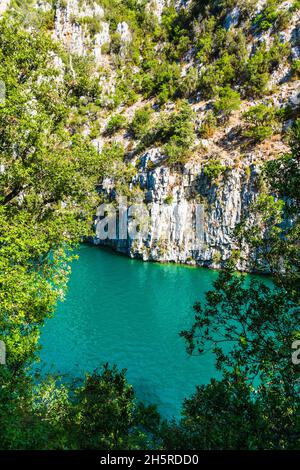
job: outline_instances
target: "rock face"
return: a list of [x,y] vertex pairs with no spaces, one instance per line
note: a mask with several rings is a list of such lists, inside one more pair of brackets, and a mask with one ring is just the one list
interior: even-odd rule
[[[110,43],[110,27],[108,23],[102,20],[104,16],[104,9],[95,2],[90,4],[76,0],[67,0],[65,5],[58,3],[56,7],[55,18],[55,24],[54,39],[61,41],[69,52],[82,56],[93,55],[97,65],[103,65],[104,61],[102,51],[103,46]],[[132,38],[131,32],[127,23],[124,21],[117,24],[117,32],[120,36],[121,43],[125,47],[127,43],[131,42]],[[91,19],[96,18],[99,24],[100,32],[96,33],[91,36],[86,25],[82,25],[80,20]]]
[[10,0],[0,0],[0,17],[3,14],[9,5],[10,4]]
[[[259,169],[253,166],[247,171],[240,168],[228,168],[222,178],[217,184],[208,180],[200,164],[185,164],[182,173],[174,173],[167,167],[160,164],[149,170],[149,162],[157,162],[158,153],[149,151],[142,160],[140,169],[132,181],[132,185],[143,190],[146,203],[150,218],[147,230],[147,236],[140,239],[126,238],[128,239],[101,240],[96,236],[93,243],[109,245],[118,251],[133,257],[156,261],[184,263],[217,268],[223,266],[235,247],[233,239],[233,230],[240,221],[242,216],[247,213],[249,206],[255,199],[258,193],[258,181]],[[114,197],[114,186],[112,181],[106,181],[102,190]],[[197,213],[200,207],[200,237],[195,240],[195,228]],[[239,264],[238,268],[245,271],[248,266]],[[98,217],[96,224],[100,223]],[[129,218],[129,230],[131,223]]]

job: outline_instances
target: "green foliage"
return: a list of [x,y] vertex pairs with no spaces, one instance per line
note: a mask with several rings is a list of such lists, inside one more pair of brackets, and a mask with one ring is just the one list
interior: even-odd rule
[[146,134],[149,129],[151,118],[153,111],[151,107],[150,106],[146,106],[144,107],[135,111],[134,117],[130,125],[129,129],[130,131],[133,135],[135,139],[141,139]]
[[215,159],[213,159],[206,163],[203,170],[205,175],[211,180],[215,180],[219,178],[225,170],[225,166],[220,162],[222,161]]
[[163,435],[167,448],[178,449],[298,449],[300,440],[299,427],[299,368],[291,361],[292,344],[299,336],[300,323],[299,256],[299,139],[298,125],[294,127],[291,154],[266,164],[265,175],[270,189],[277,197],[268,193],[261,195],[253,207],[249,218],[244,219],[238,240],[240,245],[246,242],[254,254],[254,266],[273,273],[273,285],[269,285],[264,281],[253,278],[250,282],[243,276],[234,274],[234,259],[229,263],[226,271],[222,272],[214,283],[214,288],[206,294],[206,302],[194,306],[195,316],[193,326],[180,334],[186,341],[188,353],[201,355],[207,351],[213,351],[221,378],[197,388],[196,393],[184,403],[180,424],[164,426]]
[[169,116],[164,123],[161,123],[160,136],[162,140],[166,142],[163,148],[164,153],[168,156],[168,161],[170,165],[174,165],[184,162],[189,150],[191,150],[194,140],[194,114],[187,102],[183,102],[177,111]]
[[279,11],[277,10],[278,4],[278,0],[268,0],[266,7],[254,18],[253,24],[256,30],[259,31],[264,31],[269,29],[273,27],[275,23],[279,16]]
[[85,28],[87,28],[88,31],[91,36],[93,36],[96,34],[101,32],[101,18],[97,16],[84,16],[86,17],[81,17],[76,20],[80,24]]
[[18,23],[1,21],[0,26],[0,52],[1,56],[0,77],[6,84],[6,100],[0,107],[0,141],[1,145],[0,160],[3,171],[0,176],[0,198],[1,330],[1,337],[6,341],[10,367],[18,367],[35,357],[39,335],[39,327],[52,312],[58,299],[62,296],[69,272],[67,251],[83,237],[91,232],[87,221],[91,217],[96,201],[94,186],[97,180],[96,174],[100,171],[100,159],[93,147],[82,136],[69,133],[66,129],[68,110],[68,88],[63,85],[58,86],[56,82],[57,73],[48,58],[56,51],[56,46],[43,34],[32,35],[21,30]]
[[[160,421],[154,409],[137,405],[133,390],[127,383],[124,373],[107,367],[89,376],[81,383],[63,383],[61,379],[33,377],[29,369],[37,359],[40,330],[46,318],[51,316],[59,299],[63,298],[70,270],[71,250],[84,236],[92,235],[91,222],[98,200],[95,187],[101,176],[125,173],[123,166],[124,149],[116,144],[105,148],[100,156],[81,135],[68,131],[69,115],[72,111],[68,103],[78,106],[77,96],[84,90],[87,95],[90,88],[82,84],[84,67],[79,67],[79,83],[68,82],[59,84],[55,81],[57,74],[49,58],[57,50],[50,40],[42,34],[32,35],[21,30],[19,23],[1,21],[0,26],[0,76],[6,83],[6,100],[0,106],[0,161],[2,170],[0,177],[0,299],[1,306],[0,327],[0,339],[6,342],[7,364],[0,367],[0,440],[2,449],[15,449],[144,448],[155,446],[148,423],[153,427]],[[70,89],[74,92],[70,100]]]
[[300,170],[297,158],[297,156],[293,154],[289,154],[281,157],[275,160],[270,161],[266,164],[265,169],[266,174],[268,179],[272,181],[272,186],[282,197],[297,198],[300,202],[300,190],[298,182],[300,174]]
[[198,71],[196,67],[190,67],[187,72],[185,76],[180,79],[178,86],[178,91],[180,95],[181,96],[187,98],[194,94],[197,90],[199,86],[199,76]]
[[[177,428],[167,427],[165,438],[168,448],[251,449],[296,449],[299,445],[299,429],[298,424],[299,404],[299,386],[297,369],[291,360],[291,345],[296,338],[300,325],[299,292],[296,298],[294,287],[298,277],[299,269],[295,265],[296,236],[281,238],[279,226],[275,223],[281,220],[283,206],[282,201],[278,204],[271,197],[267,197],[259,203],[261,215],[271,231],[262,242],[263,227],[257,224],[257,216],[251,234],[255,231],[256,247],[269,247],[264,253],[274,268],[279,260],[281,271],[277,279],[278,287],[269,287],[262,281],[252,280],[250,284],[241,276],[234,275],[231,270],[220,274],[218,279],[214,284],[214,290],[207,293],[205,305],[195,304],[195,321],[191,329],[181,333],[187,342],[188,352],[202,354],[207,350],[213,350],[216,357],[216,366],[222,373],[222,380],[212,380],[209,385],[198,387],[196,393],[184,403],[182,420]],[[285,174],[281,180],[278,172],[277,179],[282,185],[284,180],[288,181],[290,174]],[[291,272],[283,271],[283,258],[285,267],[290,266]],[[290,194],[294,194],[292,186]]]
[[248,95],[260,97],[265,94],[267,85],[270,77],[270,73],[276,69],[288,56],[289,52],[289,45],[280,43],[279,39],[276,36],[271,46],[268,51],[265,42],[262,43],[251,57],[246,65],[245,78],[245,89]]
[[299,218],[299,206],[300,198],[298,181],[299,177],[299,152],[300,132],[299,119],[292,128],[291,142],[292,150],[290,154],[279,156],[277,160],[266,162],[263,173],[265,184],[271,194],[262,194],[251,208],[255,225],[246,219],[239,230],[239,240],[247,242],[252,249],[253,263],[254,269],[263,269],[272,273],[274,279],[279,286],[284,288],[292,299],[299,296],[300,279],[299,272],[300,263],[298,242],[300,229]]
[[[53,44],[47,33],[53,27],[54,11],[37,13],[32,1],[13,0],[10,20],[0,21],[0,78],[6,84],[6,100],[0,104],[0,339],[5,341],[8,361],[0,370],[0,442],[3,449],[150,449],[163,447],[173,449],[295,449],[299,447],[299,388],[296,371],[291,362],[291,343],[297,336],[299,328],[299,119],[291,130],[292,152],[266,164],[262,177],[270,192],[259,197],[252,209],[253,223],[247,219],[238,234],[240,243],[247,241],[255,268],[272,272],[274,283],[272,288],[257,280],[249,282],[228,270],[219,276],[203,305],[195,304],[195,321],[191,329],[182,333],[190,353],[213,349],[221,378],[201,387],[184,403],[181,422],[161,425],[156,409],[138,404],[124,372],[107,366],[78,382],[66,383],[59,377],[33,378],[28,371],[37,358],[40,329],[64,294],[70,270],[71,250],[83,237],[92,235],[91,222],[98,199],[95,187],[104,176],[114,177],[116,193],[130,198],[143,198],[143,191],[130,189],[128,185],[137,169],[125,162],[123,146],[117,143],[105,145],[100,155],[78,132],[88,121],[93,132],[99,120],[98,112],[104,102],[95,65],[90,59],[66,54]],[[289,47],[275,36],[269,50],[263,41],[248,58],[246,31],[238,28],[225,29],[222,25],[227,9],[234,7],[234,2],[192,2],[189,8],[176,10],[172,5],[164,11],[161,25],[146,9],[146,2],[137,0],[100,0],[112,32],[111,53],[117,74],[116,91],[105,106],[113,109],[122,104],[130,105],[136,101],[139,93],[154,98],[161,105],[177,98],[192,96],[200,90],[203,99],[216,98],[215,111],[225,118],[240,105],[239,89],[243,97],[263,97],[271,74],[289,56]],[[161,113],[157,119],[149,106],[136,111],[129,130],[140,143],[139,149],[154,144],[161,145],[170,165],[182,164],[193,149],[195,116],[187,102],[181,102],[173,113]],[[290,110],[277,112],[271,107],[259,104],[246,113],[247,137],[259,141],[272,135],[276,127],[276,119],[287,120]],[[261,14],[255,18],[256,31],[285,28],[291,13],[276,12],[277,2],[270,1]],[[216,158],[206,164],[203,171],[210,180],[217,180],[227,168]],[[210,138],[217,124],[216,117],[211,110],[206,116],[198,133]],[[132,42],[122,49],[117,24],[126,20],[132,34]],[[122,115],[116,114],[109,119],[107,130],[110,135],[127,125]],[[181,60],[188,50],[199,61],[182,76]],[[81,18],[81,22],[94,34],[100,30],[98,18]],[[63,70],[55,70],[52,59],[56,54],[63,58]],[[291,67],[293,77],[298,78],[298,60]],[[244,19],[245,6],[239,5]],[[171,204],[171,193],[164,202]]]
[[9,15],[12,18],[22,24],[23,28],[30,28],[34,31],[37,30],[48,31],[54,29],[54,9],[49,9],[48,11],[44,11],[35,7],[36,6],[34,0],[11,0],[8,5]]
[[278,10],[280,2],[277,0],[269,0],[266,5],[264,9],[254,18],[253,25],[256,31],[256,32],[260,32],[268,30],[272,28],[276,30],[282,30],[286,28],[289,22],[291,15],[291,11],[287,10]]
[[124,371],[119,371],[114,367],[110,369],[106,363],[102,369],[86,376],[84,380],[74,380],[68,383],[62,381],[60,377],[49,376],[43,379],[37,376],[38,384],[34,384],[32,378],[20,375],[12,388],[12,377],[0,371],[2,384],[5,384],[5,392],[0,394],[0,418],[2,426],[0,431],[1,449],[34,449],[38,450],[75,449],[96,449],[100,450],[113,449],[137,449],[141,448],[150,449],[159,445],[153,435],[159,427],[159,415],[154,407],[146,407],[137,403],[133,389],[127,382]]
[[300,59],[297,59],[292,62],[291,68],[291,72],[293,79],[299,79],[300,77]]
[[120,114],[112,115],[108,122],[106,128],[105,133],[109,135],[113,135],[114,134],[118,131],[126,127],[127,122],[126,117]]
[[216,101],[214,106],[217,113],[219,113],[226,119],[229,117],[232,112],[239,109],[241,103],[240,94],[236,91],[227,86],[220,91],[220,95],[218,100]]
[[172,63],[164,62],[160,62],[157,60],[153,60],[152,63],[149,63],[148,68],[143,76],[142,85],[142,90],[147,94],[145,95],[149,97],[156,95],[159,103],[164,104],[176,95],[177,89],[180,77],[180,69],[179,65],[174,62]]
[[217,119],[213,111],[209,110],[206,114],[201,124],[200,128],[198,132],[201,137],[206,138],[212,137],[214,133],[217,126]]
[[[74,408],[71,412],[71,419],[74,423],[75,428],[70,436],[71,442],[75,437],[75,442],[72,447],[83,449],[132,449],[143,446],[148,447],[148,441],[151,441],[151,435],[147,435],[143,427],[142,420],[136,420],[137,416],[141,411],[136,403],[133,389],[127,382],[125,376],[125,371],[119,372],[114,368],[110,370],[106,365],[103,370],[102,374],[95,372],[91,375],[87,376],[83,385],[75,390]],[[146,408],[140,415],[145,415]]]
[[162,150],[168,158],[168,163],[171,165],[176,165],[185,162],[188,155],[188,151],[192,149],[195,137],[194,124],[195,115],[190,105],[186,101],[182,101],[178,105],[176,110],[169,114],[161,114],[158,120],[154,121],[149,130],[142,138],[138,148],[140,152],[146,147],[156,144],[162,146]]
[[68,66],[67,72],[64,78],[65,79],[65,83],[69,90],[70,100],[70,104],[75,104],[79,98],[83,96],[90,100],[96,100],[100,98],[102,90],[97,79],[93,74],[94,69],[95,65],[90,57],[83,57],[75,55],[70,58],[70,62]]
[[276,127],[276,115],[275,110],[273,107],[262,104],[260,104],[250,108],[250,109],[242,115],[248,125],[247,129],[244,131],[244,135],[256,141],[262,141],[272,136]]
[[164,201],[165,203],[166,204],[171,205],[173,202],[174,198],[172,194],[171,194],[167,195],[167,196]]

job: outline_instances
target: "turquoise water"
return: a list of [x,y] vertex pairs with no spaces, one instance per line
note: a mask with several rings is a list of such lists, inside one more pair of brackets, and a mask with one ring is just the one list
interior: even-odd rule
[[127,258],[99,248],[83,245],[79,251],[80,259],[72,264],[72,273],[65,302],[60,304],[54,317],[46,322],[42,330],[41,344],[43,348],[40,355],[47,368],[74,376],[82,376],[84,371],[91,371],[105,363],[117,364],[119,368],[126,368],[128,380],[134,387],[138,398],[148,403],[156,403],[164,416],[178,416],[184,398],[192,394],[197,384],[207,383],[211,377],[216,375],[212,356],[190,357],[186,354],[184,342],[177,334],[192,323],[193,315],[192,306],[195,301],[203,299],[205,292],[212,286],[212,282],[217,276],[217,272],[169,264],[163,265],[143,262]]

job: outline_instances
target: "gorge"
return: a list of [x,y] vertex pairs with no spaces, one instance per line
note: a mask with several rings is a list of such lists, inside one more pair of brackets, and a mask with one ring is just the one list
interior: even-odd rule
[[[0,449],[43,450],[125,450],[299,449],[299,364],[293,360],[294,345],[299,343],[300,190],[300,0],[5,0],[0,2],[0,344],[5,353],[0,362]],[[143,210],[137,224],[135,217],[136,208]]]

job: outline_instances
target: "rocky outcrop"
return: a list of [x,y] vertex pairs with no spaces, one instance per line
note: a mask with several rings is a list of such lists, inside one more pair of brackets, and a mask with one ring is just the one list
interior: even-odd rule
[[3,14],[8,7],[10,3],[10,0],[0,0],[0,17]]
[[[103,21],[104,11],[102,7],[95,2],[91,4],[82,3],[77,0],[68,0],[65,5],[58,3],[56,8],[55,19],[55,25],[54,38],[62,42],[68,51],[81,56],[85,56],[89,54],[93,54],[96,65],[103,65],[105,62],[102,49],[104,45],[109,44],[111,39],[110,34],[110,28],[108,23]],[[117,32],[120,36],[120,40],[124,47],[133,39],[128,25],[124,20],[117,25]],[[100,31],[91,35],[86,24],[89,18],[97,20]]]
[[[235,247],[233,232],[243,215],[246,215],[250,205],[255,199],[258,193],[259,169],[253,165],[245,169],[228,167],[221,178],[215,182],[210,181],[205,174],[202,165],[190,163],[186,164],[181,173],[172,172],[169,167],[159,164],[159,153],[155,150],[145,154],[141,161],[140,167],[132,182],[132,187],[138,187],[143,191],[144,197],[150,217],[146,237],[142,239],[128,239],[101,240],[96,236],[93,243],[109,245],[118,251],[144,260],[193,264],[215,268],[223,266]],[[202,212],[199,220],[203,225],[200,237],[195,237],[196,216],[200,206]],[[107,179],[102,189],[114,199],[114,182]],[[248,269],[246,265],[239,264],[238,268],[242,270]],[[135,221],[129,218],[128,228]],[[99,217],[95,223],[99,223]]]

